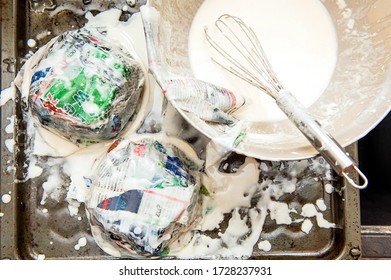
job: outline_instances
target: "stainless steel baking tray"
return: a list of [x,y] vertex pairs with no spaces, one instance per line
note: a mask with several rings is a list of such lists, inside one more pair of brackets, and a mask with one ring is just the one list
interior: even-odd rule
[[[23,180],[23,171],[27,164],[24,152],[26,137],[25,125],[24,121],[17,121],[14,136],[16,141],[15,152],[11,154],[3,142],[12,136],[4,131],[11,115],[21,116],[21,107],[17,97],[14,102],[9,102],[1,108],[1,195],[9,194],[12,200],[8,203],[0,202],[1,259],[37,259],[43,256],[47,259],[107,259],[111,258],[96,245],[91,234],[88,221],[82,208],[77,216],[69,216],[66,202],[49,202],[43,206],[41,204],[43,176],[32,180]],[[19,1],[1,0],[1,81],[2,89],[9,87],[29,50],[26,43],[29,38],[40,38],[36,44],[41,47],[51,38],[67,30],[79,28],[85,23],[84,13],[90,8],[95,14],[114,6],[120,9],[124,6],[137,1],[123,1],[41,0]],[[280,228],[282,233],[276,236],[273,241],[273,249],[268,253],[255,249],[252,258],[259,259],[358,259],[361,254],[360,220],[358,191],[346,186],[343,180],[336,178],[333,182],[336,191],[324,198],[328,208],[324,214],[326,219],[336,224],[336,228],[330,229],[316,228],[304,237],[297,238],[283,234],[284,230],[301,231],[297,226],[277,226],[270,221],[265,223],[263,234],[267,234]],[[315,193],[323,191],[308,184],[286,198],[301,203]],[[87,238],[87,245],[78,249],[74,247],[82,236]],[[123,19],[128,18],[135,10],[130,7],[123,12]],[[349,146],[349,153],[355,156],[356,146]],[[232,161],[240,160],[240,156],[233,156]],[[184,121],[183,128],[192,129]],[[194,143],[194,139],[188,140]],[[50,35],[41,36],[45,33]]]

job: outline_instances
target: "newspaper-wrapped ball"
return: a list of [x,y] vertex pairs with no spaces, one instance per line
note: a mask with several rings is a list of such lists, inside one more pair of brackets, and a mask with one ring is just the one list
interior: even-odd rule
[[33,114],[43,126],[73,141],[82,143],[97,142],[115,137],[134,116],[140,99],[144,83],[144,75],[141,65],[124,49],[109,43],[105,37],[95,29],[81,29],[65,33],[57,38],[37,65],[32,76],[29,94],[29,104]]
[[184,142],[146,136],[136,141],[124,140],[116,140],[105,157],[98,166],[90,188],[91,192],[86,203],[87,211],[94,237],[98,245],[109,254],[119,257],[132,257],[136,258],[158,256],[164,255],[167,251],[168,246],[190,228],[200,218],[200,204],[199,200],[200,182],[199,176],[200,160],[194,158],[195,152],[192,157],[182,148],[189,149]]

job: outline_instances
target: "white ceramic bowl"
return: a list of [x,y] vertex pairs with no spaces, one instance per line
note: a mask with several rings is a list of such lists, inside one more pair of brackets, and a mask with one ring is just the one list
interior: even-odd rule
[[[372,129],[389,113],[391,105],[391,4],[389,0],[357,1],[335,1],[327,0],[322,2],[331,16],[338,37],[338,52],[336,66],[329,85],[317,101],[307,109],[343,147],[351,144],[363,137]],[[285,119],[280,121],[260,122],[252,123],[250,132],[243,142],[238,145],[234,151],[258,158],[272,160],[285,160],[307,158],[318,153],[289,120]],[[162,0],[151,3],[161,12],[159,37],[167,65],[172,72],[185,76],[194,77],[190,66],[188,50],[188,37],[193,18],[203,1],[199,0],[190,1],[182,0]],[[220,133],[216,127],[200,120],[192,114],[181,111],[180,113],[197,129],[210,138],[218,137]],[[347,6],[341,7],[341,3]],[[324,108],[333,108],[328,110]]]

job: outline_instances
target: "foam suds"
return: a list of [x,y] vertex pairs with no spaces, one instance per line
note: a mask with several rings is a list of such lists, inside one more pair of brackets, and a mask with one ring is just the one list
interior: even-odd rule
[[334,186],[333,188],[332,184],[328,183],[329,184],[325,184],[325,192],[329,194],[331,194],[334,190]]
[[320,211],[325,211],[327,208],[326,203],[325,205],[324,199],[319,199],[316,201],[316,205]]
[[37,44],[35,40],[33,39],[29,39],[27,40],[27,44],[30,48],[34,48],[36,45]]
[[2,202],[6,204],[10,202],[11,200],[11,196],[8,194],[3,194],[1,198]]
[[78,241],[78,243],[74,246],[75,250],[80,250],[80,248],[85,246],[87,245],[87,241],[86,237],[81,237]]
[[13,82],[12,82],[10,87],[5,89],[1,91],[0,100],[0,106],[2,106],[10,100],[12,99],[13,101],[15,98],[16,93],[16,89]]
[[30,159],[27,172],[27,179],[32,179],[38,177],[42,174],[43,170],[43,168],[42,167],[38,165],[37,159],[33,156],[30,156]]
[[4,142],[5,145],[7,149],[10,153],[13,153],[14,151],[15,141],[12,137],[12,139],[6,139]]
[[[46,180],[42,185],[43,193],[43,195],[40,202],[41,205],[44,205],[49,198],[55,201],[60,202],[60,198],[61,199],[64,192],[65,191],[63,187],[63,180],[60,175],[59,166],[55,164],[53,164],[51,168],[49,170],[49,175]],[[49,167],[52,164],[48,164]]]
[[9,134],[13,134],[14,130],[15,122],[15,115],[12,116],[7,118],[7,120],[11,121],[10,122],[5,128],[5,132]]
[[270,251],[272,247],[269,241],[265,240],[261,241],[258,244],[258,248],[263,251],[267,251],[266,252]]
[[307,218],[316,217],[316,221],[319,227],[326,228],[331,228],[335,227],[335,223],[331,223],[324,219],[324,217],[322,213],[318,212],[315,205],[310,203],[306,203],[302,208],[301,216],[302,214],[302,216]]
[[309,233],[313,226],[312,222],[310,221],[312,220],[306,219],[305,219],[302,224],[301,226],[301,230],[307,234]]

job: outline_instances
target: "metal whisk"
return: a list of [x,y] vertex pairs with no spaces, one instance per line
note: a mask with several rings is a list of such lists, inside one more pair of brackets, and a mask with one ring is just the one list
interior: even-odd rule
[[[218,31],[218,38],[213,38],[205,26],[205,34],[208,41],[213,48],[218,52],[220,59],[212,58],[215,62],[228,71],[243,80],[251,84],[275,99],[276,103],[279,107],[304,135],[318,152],[322,155],[333,168],[338,175],[344,176],[351,185],[359,189],[365,188],[368,183],[366,176],[360,171],[352,159],[346,152],[321,126],[306,110],[306,109],[289,91],[285,90],[272,68],[258,38],[251,28],[244,23],[240,18],[225,13],[216,20],[215,26]],[[362,179],[362,184],[356,182],[358,178],[353,179],[350,174],[355,171]]]

